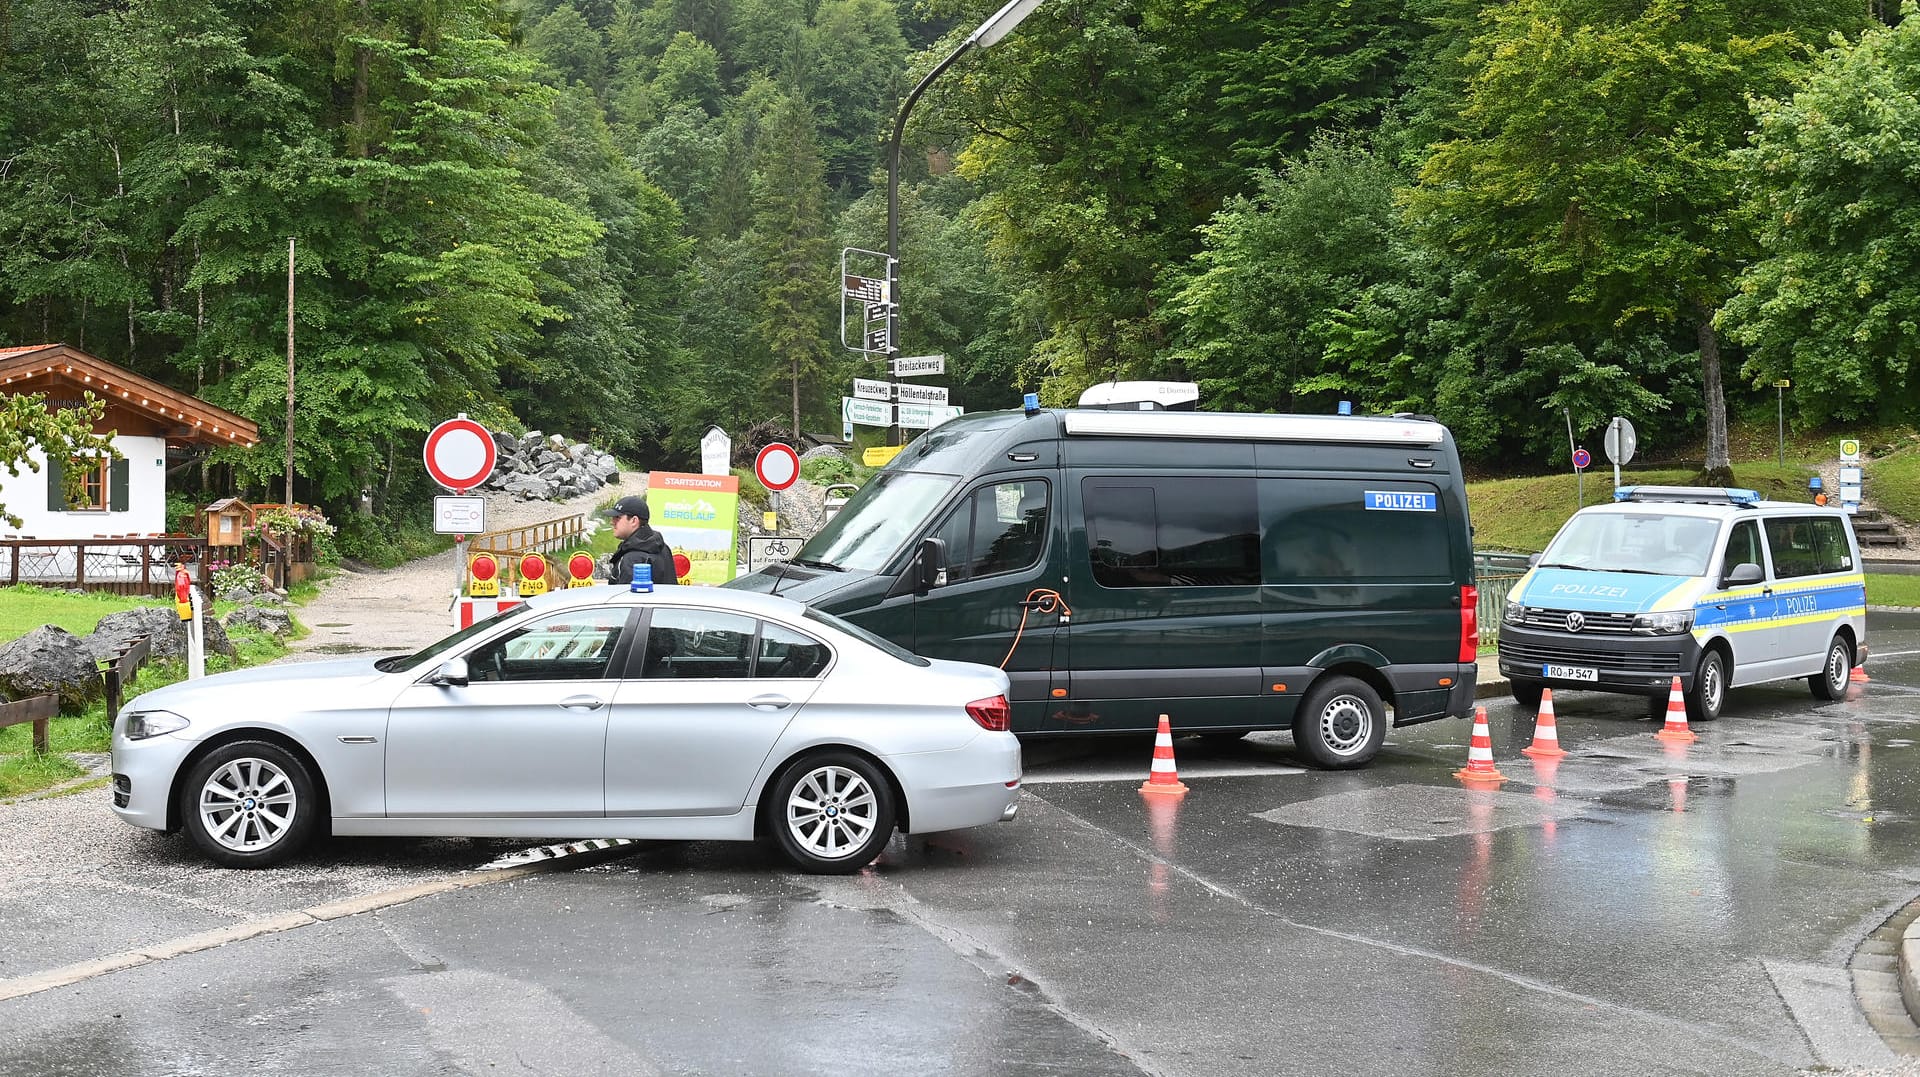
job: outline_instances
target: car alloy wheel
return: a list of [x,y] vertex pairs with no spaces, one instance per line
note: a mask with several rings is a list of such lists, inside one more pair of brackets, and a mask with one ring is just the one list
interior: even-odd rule
[[298,796],[288,775],[266,760],[257,758],[239,758],[226,763],[205,780],[198,795],[198,809],[202,825],[211,839],[236,852],[257,852],[278,843],[290,829],[299,806]]
[[836,860],[849,856],[870,838],[876,826],[876,800],[873,789],[862,776],[845,767],[825,766],[808,771],[795,786],[787,801],[786,811],[787,825],[796,843],[810,854],[826,860]]
[[203,853],[220,865],[253,869],[280,863],[303,847],[318,825],[325,799],[305,761],[282,745],[262,740],[240,740],[217,745],[192,764],[180,782],[176,809],[184,830]]
[[793,762],[774,783],[767,807],[766,832],[786,860],[804,872],[841,875],[859,870],[874,859],[892,835],[896,818],[892,788],[882,771],[868,759],[848,751],[820,751]]

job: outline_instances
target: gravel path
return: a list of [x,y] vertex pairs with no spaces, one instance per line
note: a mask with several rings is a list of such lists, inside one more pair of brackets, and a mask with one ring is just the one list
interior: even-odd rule
[[[416,649],[448,634],[453,626],[451,604],[463,554],[458,549],[411,561],[391,569],[355,571],[342,567],[321,584],[320,595],[296,612],[311,634],[290,644],[291,653],[276,661],[295,662],[368,652],[396,652]],[[628,494],[645,494],[647,472],[623,472],[618,482],[565,501],[522,501],[502,492],[486,492],[486,521],[490,531],[516,528],[581,513],[594,514],[601,505]],[[589,524],[604,526],[597,518]]]

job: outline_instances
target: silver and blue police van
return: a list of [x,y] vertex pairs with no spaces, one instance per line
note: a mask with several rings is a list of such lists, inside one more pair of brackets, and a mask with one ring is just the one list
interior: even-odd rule
[[1571,517],[1510,593],[1499,634],[1499,665],[1519,703],[1537,707],[1543,687],[1646,695],[1653,711],[1663,710],[1673,677],[1680,680],[1690,721],[1717,719],[1729,688],[1805,677],[1818,700],[1842,699],[1852,667],[1867,655],[1863,566],[1849,517],[1837,508],[1763,500],[1755,490],[1635,485],[1615,490],[1615,503],[1585,508]]

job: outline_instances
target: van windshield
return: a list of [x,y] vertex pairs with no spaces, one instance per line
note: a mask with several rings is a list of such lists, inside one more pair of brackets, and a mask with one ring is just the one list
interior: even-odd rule
[[1705,576],[1714,553],[1720,521],[1709,518],[1651,513],[1589,513],[1576,515],[1568,521],[1539,560],[1542,567],[1679,576]]
[[922,533],[931,515],[958,483],[957,476],[908,472],[883,471],[866,483],[822,530],[804,544],[795,561],[810,566],[876,572],[908,541]]

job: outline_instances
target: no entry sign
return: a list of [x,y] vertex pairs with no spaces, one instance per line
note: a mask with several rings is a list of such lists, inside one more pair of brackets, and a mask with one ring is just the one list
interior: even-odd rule
[[478,423],[462,415],[437,425],[426,439],[423,455],[426,468],[431,478],[445,488],[458,492],[476,487],[490,475],[496,465],[496,446],[490,433]]
[[764,447],[755,458],[755,474],[760,483],[770,491],[783,491],[794,485],[800,474],[800,463],[798,455],[792,447],[782,443],[773,443]]

